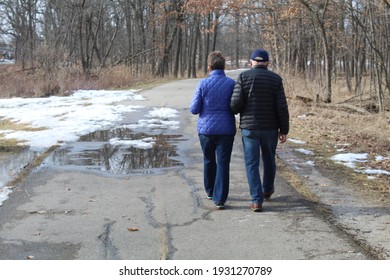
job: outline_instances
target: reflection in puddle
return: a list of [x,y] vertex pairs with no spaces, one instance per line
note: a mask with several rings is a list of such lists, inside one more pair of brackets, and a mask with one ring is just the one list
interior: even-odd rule
[[115,128],[117,129],[99,131],[80,137],[79,141],[63,147],[55,152],[50,160],[50,164],[56,166],[85,168],[86,170],[103,171],[114,174],[153,173],[150,169],[158,169],[179,166],[184,164],[173,157],[177,157],[176,146],[179,141],[184,141],[181,135],[167,135],[161,134],[157,135],[153,135],[142,133],[135,133],[129,129],[125,128]]

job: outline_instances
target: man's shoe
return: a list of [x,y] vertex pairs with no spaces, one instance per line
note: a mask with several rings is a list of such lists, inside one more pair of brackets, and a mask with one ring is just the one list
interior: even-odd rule
[[208,194],[205,192],[206,197],[208,200],[212,200],[212,198],[213,196]]
[[270,191],[272,192],[264,192],[263,195],[264,199],[269,200],[274,192],[275,191]]
[[262,205],[256,203],[252,203],[250,206],[250,209],[255,212],[261,212],[262,210]]

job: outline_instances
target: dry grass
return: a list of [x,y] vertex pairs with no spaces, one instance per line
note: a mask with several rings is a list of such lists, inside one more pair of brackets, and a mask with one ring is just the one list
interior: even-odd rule
[[70,94],[74,91],[80,89],[126,89],[138,87],[147,83],[156,83],[172,79],[171,77],[160,79],[153,77],[150,71],[145,70],[145,74],[137,74],[131,68],[124,66],[119,66],[101,69],[92,73],[88,79],[83,75],[81,70],[77,68],[65,69],[59,69],[53,73],[47,73],[39,69],[29,70],[22,70],[18,65],[0,65],[0,98],[23,97],[47,97],[53,95],[65,96]]
[[7,119],[0,119],[0,130],[15,130],[34,131],[41,131],[46,129],[44,128],[33,128],[31,127],[27,124],[17,123]]
[[[4,139],[2,134],[0,132],[0,156],[6,154],[11,154],[16,153],[20,151],[26,147],[23,146],[23,142],[15,140],[16,139]],[[0,119],[0,131],[10,130],[19,131],[38,131],[45,130],[45,128],[33,128],[31,127],[27,124],[16,123],[11,121],[7,119]]]
[[[311,103],[306,103],[296,98],[296,96],[304,96],[313,98],[318,90],[313,85],[309,86],[303,81],[286,77],[285,82],[286,92],[288,93],[289,105],[291,120],[291,129],[289,137],[299,139],[306,142],[307,148],[315,152],[318,158],[322,158],[320,164],[335,172],[340,172],[343,176],[347,176],[349,181],[356,186],[363,186],[365,190],[379,197],[383,200],[383,194],[388,200],[390,192],[390,176],[386,175],[381,175],[375,180],[368,180],[367,175],[354,173],[349,169],[344,170],[342,166],[331,161],[329,157],[338,153],[337,148],[344,148],[343,153],[368,153],[370,159],[365,163],[361,163],[359,167],[390,171],[390,135],[389,131],[390,123],[390,112],[376,113],[365,115],[354,112],[318,106],[315,102]],[[346,100],[353,100],[342,86],[338,87],[334,87],[334,98],[335,102],[343,102]],[[385,160],[377,161],[375,157],[379,155],[385,157]]]
[[[358,149],[369,150],[373,152],[388,152],[390,143],[389,124],[390,126],[390,112],[388,111],[382,113],[363,115],[356,112],[346,111],[342,109],[326,108],[319,106],[315,103],[305,103],[300,100],[296,99],[296,96],[307,96],[311,97],[315,96],[316,88],[309,88],[305,83],[294,78],[295,79],[286,79],[286,91],[288,94],[289,106],[292,122],[292,129],[301,128],[301,133],[306,134],[308,138],[323,139],[321,142],[331,141],[336,143],[348,142],[361,145],[353,145]],[[341,93],[336,86],[335,91],[340,93],[333,95],[335,104],[341,100],[351,99],[349,93]]]
[[25,97],[44,97],[52,95],[63,95],[68,94],[76,84],[73,71],[58,70],[55,74],[48,74],[38,69],[30,70],[22,70],[18,65],[0,65],[0,98]]

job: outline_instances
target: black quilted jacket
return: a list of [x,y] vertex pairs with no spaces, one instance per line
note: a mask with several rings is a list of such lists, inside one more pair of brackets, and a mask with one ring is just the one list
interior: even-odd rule
[[231,100],[230,106],[234,114],[240,113],[240,129],[265,130],[278,129],[281,134],[287,135],[289,131],[289,117],[288,106],[281,77],[277,74],[269,70],[263,66],[256,66],[248,70],[241,73],[237,80]]

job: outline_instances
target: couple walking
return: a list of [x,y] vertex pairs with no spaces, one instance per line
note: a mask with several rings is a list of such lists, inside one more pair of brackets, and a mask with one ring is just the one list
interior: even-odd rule
[[[269,199],[273,193],[276,170],[275,156],[278,140],[282,143],[286,142],[289,126],[289,113],[281,77],[267,68],[269,64],[269,54],[264,50],[259,49],[254,51],[250,59],[251,69],[241,73],[236,81],[226,76],[224,71],[225,67],[225,59],[221,53],[217,51],[209,54],[208,60],[209,76],[199,82],[190,106],[191,113],[199,115],[197,128],[204,159],[204,186],[207,198],[215,202],[217,209],[224,209],[229,190],[229,168],[234,139],[236,133],[235,114],[240,114],[240,124],[248,185],[252,202],[249,208],[255,212],[261,212],[264,199]],[[259,171],[260,159],[260,153],[263,165],[263,180],[261,180]]]

